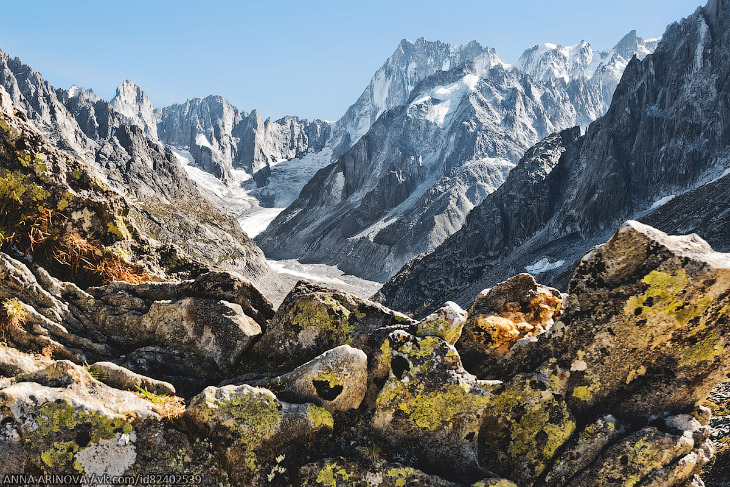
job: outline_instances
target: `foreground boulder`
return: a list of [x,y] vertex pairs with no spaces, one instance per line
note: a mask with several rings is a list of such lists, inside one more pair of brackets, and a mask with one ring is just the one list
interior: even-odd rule
[[464,370],[455,349],[439,337],[417,338],[400,330],[392,333],[383,346],[383,353],[380,360],[388,364],[389,376],[377,397],[373,426],[392,451],[398,452],[411,458],[415,465],[427,465],[430,470],[476,481],[487,473],[480,466],[478,460],[479,429],[484,411],[492,402],[492,396],[477,382],[476,378]]
[[[470,309],[461,337],[455,345],[467,369],[481,378],[493,377],[498,378],[509,373],[510,360],[505,358],[510,352],[514,353],[520,346],[548,330],[560,315],[563,301],[559,290],[539,285],[530,274],[520,274],[479,294]],[[521,357],[516,357],[515,361],[521,362]]]
[[286,446],[310,436],[315,432],[333,427],[333,419],[330,413],[322,408],[312,404],[292,404],[280,402],[270,390],[244,385],[239,387],[230,385],[219,388],[209,387],[193,399],[186,414],[191,421],[202,431],[205,436],[216,442],[224,463],[234,478],[244,479],[254,474],[266,460],[265,454],[271,459],[286,450]]
[[238,379],[253,385],[263,386],[275,391],[280,399],[292,402],[311,402],[321,406],[331,412],[357,409],[365,397],[368,379],[367,356],[364,352],[347,345],[342,345],[326,352],[312,360],[283,375],[261,379],[247,380],[245,376]]
[[638,222],[628,222],[607,243],[596,248],[582,259],[571,282],[564,315],[551,331],[548,338],[550,351],[571,373],[567,398],[571,407],[577,414],[598,410],[634,420],[647,419],[658,412],[683,413],[704,400],[715,385],[725,379],[730,370],[730,255],[714,253],[708,244],[696,236],[670,236]]
[[375,303],[357,298],[349,294],[300,281],[291,291],[277,311],[267,332],[256,345],[254,350],[261,361],[269,363],[272,368],[293,368],[336,346],[348,345],[368,351],[380,345],[372,343],[371,336],[376,330],[392,326],[401,327],[414,323],[410,318]]
[[142,374],[182,385],[184,390],[200,390],[209,377],[235,368],[242,360],[245,352],[261,334],[273,312],[270,303],[248,283],[234,274],[227,272],[209,272],[187,281],[148,282],[136,284],[117,282],[84,290],[73,284],[55,279],[42,268],[0,252],[0,299],[13,299],[23,310],[23,321],[8,327],[5,333],[8,343],[20,349],[37,352],[48,350],[54,357],[71,360],[77,363],[105,361],[112,362]]

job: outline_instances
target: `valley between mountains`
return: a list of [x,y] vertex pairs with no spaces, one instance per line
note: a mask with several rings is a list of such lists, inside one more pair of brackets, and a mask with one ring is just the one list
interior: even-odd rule
[[55,88],[35,69],[0,50],[0,480],[21,484],[52,474],[52,485],[109,485],[154,475],[198,486],[730,487],[730,55],[730,0],[711,0],[668,27],[660,39],[643,39],[633,30],[601,52],[585,41],[569,46],[546,43],[527,49],[512,65],[476,41],[460,46],[422,39],[402,41],[339,120],[308,120],[292,115],[274,121],[214,94],[159,108],[137,84],[125,79],[109,101],[85,87]]

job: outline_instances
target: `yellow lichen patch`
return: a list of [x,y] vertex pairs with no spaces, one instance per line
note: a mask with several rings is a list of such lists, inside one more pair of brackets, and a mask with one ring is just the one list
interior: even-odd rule
[[120,239],[125,240],[131,240],[132,236],[126,225],[123,216],[117,215],[114,222],[109,222],[107,225],[107,231]]
[[441,338],[453,346],[457,342],[461,335],[463,324],[455,326],[454,327],[452,322],[442,317],[438,316],[436,317],[428,318],[419,323],[417,328],[416,335],[421,337],[430,336],[436,336]]
[[328,384],[330,388],[332,388],[338,385],[341,385],[341,382],[337,376],[333,371],[329,370],[318,373],[313,380],[314,381],[324,382]]
[[395,487],[402,487],[406,485],[407,479],[415,473],[415,469],[408,467],[403,467],[399,468],[391,468],[386,471],[385,474],[388,477],[395,479]]
[[590,400],[592,398],[592,394],[588,388],[587,386],[578,386],[573,392],[573,397],[575,397],[581,400],[586,402]]
[[57,204],[57,208],[60,212],[66,209],[73,198],[73,194],[67,191],[66,191],[63,196],[58,202]]
[[320,336],[339,345],[351,343],[350,335],[352,331],[352,326],[349,322],[350,310],[329,295],[306,297],[297,301],[290,312],[292,325],[299,329],[301,333],[310,329]]
[[352,476],[352,474],[347,472],[345,468],[335,463],[327,463],[320,471],[316,479],[317,483],[325,487],[337,487],[338,485],[338,480],[342,482],[339,485],[345,486],[349,485],[348,482]]
[[72,430],[80,425],[90,425],[90,441],[94,442],[115,437],[116,432],[127,434],[131,433],[133,429],[130,418],[118,417],[110,418],[96,411],[87,411],[77,408],[66,402],[60,403],[46,403],[41,406],[40,414],[36,417],[37,427],[31,430],[32,434],[43,437],[53,432]]
[[67,441],[65,442],[54,442],[53,446],[47,450],[46,450],[41,453],[41,459],[44,464],[49,467],[52,467],[56,465],[66,465],[74,461],[74,454],[79,451],[80,447],[75,441]]
[[312,422],[313,428],[318,429],[322,427],[333,428],[334,424],[333,417],[327,410],[316,405],[310,404],[307,409],[307,413],[309,418]]
[[505,390],[494,398],[493,403],[485,412],[485,421],[499,426],[488,433],[489,437],[484,441],[506,442],[501,453],[503,462],[509,467],[515,480],[534,478],[542,472],[561,446],[569,440],[576,428],[576,422],[560,395],[556,394],[559,390],[546,387],[553,382],[561,382],[551,380],[551,375],[557,375],[558,371],[546,369],[547,378],[542,374],[517,376]]
[[396,395],[395,399],[398,401],[397,408],[405,413],[410,421],[420,428],[432,431],[442,428],[452,428],[454,419],[463,415],[477,415],[490,403],[491,397],[487,395],[471,394],[468,387],[455,384],[443,386],[439,391],[425,392],[423,385],[419,385],[414,392],[405,390],[402,398]]
[[239,440],[244,448],[245,465],[250,470],[255,470],[257,462],[257,458],[254,449],[260,446],[261,442],[274,434],[276,425],[282,417],[278,407],[278,403],[273,395],[250,393],[244,394],[232,394],[227,399],[219,401],[212,397],[205,397],[210,406],[228,413],[235,421],[230,422],[230,426],[239,433]]
[[684,352],[679,362],[681,366],[693,366],[706,361],[712,360],[723,352],[723,341],[718,330],[712,330],[709,334]]

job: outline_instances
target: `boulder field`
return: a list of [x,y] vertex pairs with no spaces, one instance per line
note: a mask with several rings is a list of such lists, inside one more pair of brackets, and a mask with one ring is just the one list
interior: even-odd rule
[[0,468],[1,474],[65,474],[72,484],[89,484],[92,475],[176,475],[194,485],[367,486],[539,486],[562,487],[609,486],[703,486],[727,486],[728,398],[727,378],[730,373],[730,255],[715,252],[697,236],[671,236],[630,220],[608,242],[591,250],[581,261],[566,293],[538,284],[529,274],[521,274],[480,293],[468,311],[450,302],[419,322],[374,303],[304,282],[298,283],[277,311],[245,280],[229,272],[207,272],[188,280],[108,284],[84,289],[56,278],[26,258],[0,253],[3,344],[0,348]]

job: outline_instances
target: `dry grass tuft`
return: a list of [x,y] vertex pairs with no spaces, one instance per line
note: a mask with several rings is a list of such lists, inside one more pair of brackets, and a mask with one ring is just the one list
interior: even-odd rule
[[183,399],[177,396],[172,396],[164,394],[156,394],[149,391],[145,388],[137,386],[136,395],[153,403],[153,409],[164,418],[168,420],[172,420],[180,417],[185,411],[185,404]]
[[54,259],[60,264],[69,268],[75,281],[86,282],[90,284],[104,284],[114,281],[123,281],[137,284],[150,280],[150,277],[145,270],[125,262],[118,256],[104,251],[78,235],[72,234],[66,234],[55,244],[52,255]]
[[25,321],[27,317],[27,312],[22,302],[21,302],[16,298],[8,298],[3,301],[0,310],[0,340],[4,342],[6,333],[11,329],[22,325]]

